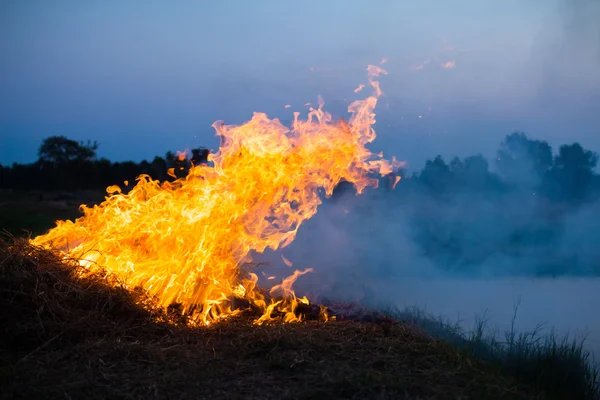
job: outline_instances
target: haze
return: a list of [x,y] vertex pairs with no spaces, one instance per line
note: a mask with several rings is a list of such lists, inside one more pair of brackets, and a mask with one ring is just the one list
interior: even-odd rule
[[503,136],[517,129],[556,145],[577,140],[586,148],[600,149],[600,28],[600,2],[592,0],[570,1],[404,1],[330,1],[180,2],[176,5],[153,1],[107,2],[54,1],[3,1],[0,8],[0,164],[33,162],[43,137],[62,134],[77,140],[99,140],[99,155],[114,161],[150,159],[167,151],[206,145],[215,149],[218,144],[210,124],[219,119],[238,124],[248,120],[255,110],[286,120],[322,95],[329,110],[343,117],[357,85],[364,81],[366,66],[387,57],[389,75],[381,80],[385,95],[378,108],[377,138],[374,149],[384,149],[420,169],[424,160],[438,154],[448,157],[480,153],[492,155]]

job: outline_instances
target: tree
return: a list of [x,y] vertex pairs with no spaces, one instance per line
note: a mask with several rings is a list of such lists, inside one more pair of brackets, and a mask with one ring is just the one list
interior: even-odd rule
[[578,143],[560,146],[559,153],[555,158],[554,164],[546,180],[545,185],[547,193],[556,200],[579,201],[584,200],[591,192],[594,181],[594,169],[598,162],[598,154],[592,151],[586,150]]
[[197,166],[203,164],[207,164],[208,162],[208,157],[210,154],[210,150],[206,148],[195,148],[197,149],[192,149],[192,156],[190,160],[193,166]]
[[166,179],[166,173],[168,168],[167,166],[167,162],[163,157],[156,156],[151,163],[151,176],[155,179],[162,181]]
[[585,150],[578,142],[573,144],[560,146],[559,153],[555,158],[554,167],[564,170],[570,170],[584,172],[591,175],[598,162],[598,154],[589,150]]
[[69,139],[64,136],[51,136],[44,140],[38,151],[39,161],[44,164],[63,165],[73,161],[89,162],[96,158],[96,151],[99,143],[95,142],[86,144]]
[[12,183],[11,176],[11,168],[7,166],[5,168],[4,166],[0,164],[0,188],[5,188],[9,187]]
[[464,163],[464,175],[467,185],[471,188],[477,190],[484,190],[490,178],[489,163],[481,154],[476,155],[465,158]]
[[522,187],[538,186],[546,173],[552,166],[552,148],[546,141],[531,140],[523,133],[515,133],[506,136],[497,153],[496,165],[500,174],[509,182]]
[[461,188],[480,190],[484,189],[490,175],[488,162],[482,155],[478,154],[479,155],[470,156],[461,161],[457,156],[450,162],[450,169],[453,180],[453,184]]
[[450,184],[452,175],[450,168],[439,154],[433,161],[427,160],[424,168],[419,175],[419,181],[435,193],[441,194],[445,192]]

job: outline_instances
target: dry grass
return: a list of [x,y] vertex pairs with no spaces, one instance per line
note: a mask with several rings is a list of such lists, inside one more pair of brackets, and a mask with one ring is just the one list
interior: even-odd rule
[[86,399],[102,398],[145,399],[151,398],[256,399],[409,399],[516,399],[543,398],[513,379],[500,374],[497,368],[469,356],[444,342],[433,339],[421,330],[404,323],[384,324],[347,321],[313,322],[254,326],[246,315],[206,328],[192,328],[174,325],[139,292],[133,293],[106,285],[104,276],[76,277],[76,263],[60,260],[55,254],[32,246],[26,240],[0,240],[0,352],[0,389],[3,398]]

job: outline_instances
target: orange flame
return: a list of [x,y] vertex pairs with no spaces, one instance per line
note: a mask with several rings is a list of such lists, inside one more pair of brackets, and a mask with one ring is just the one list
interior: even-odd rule
[[288,267],[292,267],[293,265],[293,263],[287,259],[282,255],[281,256],[281,257],[283,261]]
[[309,302],[305,298],[297,299],[291,287],[297,277],[311,270],[298,271],[271,289],[269,300],[257,289],[258,275],[242,268],[251,251],[261,252],[287,246],[293,241],[300,226],[317,212],[323,190],[328,197],[342,179],[353,183],[360,194],[367,186],[376,187],[378,182],[374,174],[388,175],[398,164],[377,158],[364,146],[375,139],[375,115],[373,111],[382,92],[376,77],[387,72],[376,66],[368,66],[369,83],[375,94],[349,105],[350,122],[334,122],[330,114],[322,110],[322,101],[317,109],[310,107],[307,120],[301,120],[297,112],[290,128],[262,113],[254,113],[251,120],[240,126],[228,125],[216,122],[213,126],[222,139],[219,151],[208,156],[213,165],[193,166],[188,175],[173,182],[161,183],[145,175],[138,177],[136,186],[124,195],[118,186],[110,186],[104,202],[91,208],[82,205],[83,216],[74,221],[57,221],[57,227],[32,240],[34,244],[62,250],[66,256],[80,259],[80,264],[90,270],[100,267],[113,274],[128,288],[142,287],[165,307],[177,302],[193,323],[206,324],[235,313],[232,305],[234,298],[245,298],[264,312],[257,323],[270,321],[277,312],[287,322],[299,320],[293,310],[300,304]]
[[185,161],[187,156],[187,151],[177,151],[176,154],[177,159],[180,161]]

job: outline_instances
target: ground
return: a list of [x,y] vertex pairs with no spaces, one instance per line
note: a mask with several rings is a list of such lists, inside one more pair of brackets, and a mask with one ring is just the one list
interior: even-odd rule
[[145,299],[143,293],[125,291],[103,276],[75,277],[76,264],[61,261],[55,254],[32,246],[24,240],[5,241],[1,242],[0,266],[1,338],[0,381],[3,398],[85,399],[106,398],[306,399],[337,398],[375,399],[511,399],[542,398],[531,389],[500,373],[497,367],[475,359],[443,342],[432,338],[419,328],[407,322],[310,321],[290,324],[276,323],[259,326],[253,323],[251,315],[243,315],[206,327],[189,327],[167,321],[168,316]]
[[465,356],[404,326],[396,327],[386,336],[369,324],[351,323],[306,323],[257,327],[246,321],[231,321],[214,327],[186,332],[157,332],[151,337],[134,334],[88,339],[38,350],[33,354],[27,353],[11,368],[5,368],[6,396],[13,398],[153,398],[276,399],[363,398],[393,399],[397,398],[444,399],[517,399],[534,398],[533,393],[494,372],[492,368]]

